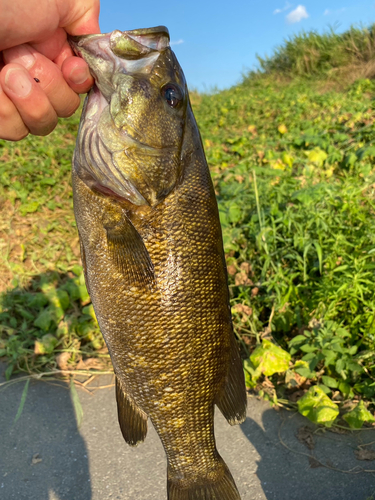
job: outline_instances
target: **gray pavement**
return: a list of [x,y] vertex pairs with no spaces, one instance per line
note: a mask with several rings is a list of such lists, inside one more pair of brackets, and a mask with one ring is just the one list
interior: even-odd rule
[[[162,447],[151,425],[145,442],[136,448],[131,448],[123,441],[117,422],[114,388],[93,390],[93,396],[77,389],[84,412],[81,428],[77,427],[68,387],[62,382],[31,381],[22,417],[13,425],[24,384],[18,383],[0,391],[0,500],[166,500],[166,460]],[[303,425],[317,429],[300,415],[271,409],[268,403],[249,397],[247,421],[240,426],[230,427],[218,412],[216,419],[216,436],[219,450],[232,472],[243,500],[375,500],[375,461],[358,461],[354,453],[360,444],[374,443],[364,448],[375,450],[375,431],[369,430],[341,435],[331,432],[320,432],[314,436],[315,448],[311,451],[297,439],[296,434]],[[356,474],[350,474],[319,466],[308,454],[331,467],[345,471],[355,468]],[[96,378],[91,387],[110,384],[111,377]],[[0,383],[3,379],[5,364],[0,365]],[[363,469],[374,472],[357,472]]]

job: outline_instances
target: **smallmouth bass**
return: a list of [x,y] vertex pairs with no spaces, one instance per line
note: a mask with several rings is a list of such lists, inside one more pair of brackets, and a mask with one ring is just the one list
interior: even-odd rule
[[219,408],[231,425],[242,422],[246,415],[246,393],[242,365],[232,327],[221,231],[216,200],[199,133],[190,105],[184,74],[169,46],[169,32],[164,26],[130,31],[75,37],[70,40],[75,52],[87,61],[96,83],[86,99],[82,115],[73,162],[74,209],[81,243],[81,252],[86,281],[100,328],[108,347],[116,376],[116,394],[120,427],[126,442],[133,446],[145,439],[149,417],[163,444],[168,460],[168,500],[239,500],[239,494],[229,470],[216,449],[214,433],[214,405]]

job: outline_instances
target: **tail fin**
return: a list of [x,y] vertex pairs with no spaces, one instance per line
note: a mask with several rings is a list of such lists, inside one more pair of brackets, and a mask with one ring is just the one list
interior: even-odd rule
[[232,476],[224,461],[219,456],[220,460],[218,464],[217,473],[210,472],[207,476],[200,476],[191,480],[187,477],[183,479],[179,478],[174,479],[168,468],[168,482],[167,486],[168,492],[168,500],[241,500],[240,496]]

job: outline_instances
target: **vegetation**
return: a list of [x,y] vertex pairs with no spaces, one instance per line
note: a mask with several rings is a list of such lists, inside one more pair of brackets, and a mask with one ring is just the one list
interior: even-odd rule
[[364,77],[375,76],[375,24],[367,28],[359,28],[353,27],[343,33],[338,34],[332,29],[321,34],[315,31],[303,32],[292,36],[276,49],[271,57],[267,58],[258,57],[259,64],[263,72],[297,76],[304,76],[335,77],[338,72],[347,74],[351,72],[358,78],[358,68]]
[[[242,349],[247,385],[277,404],[294,404],[301,413],[315,422],[330,426],[343,416],[343,422],[355,429],[373,422],[375,399],[375,168],[375,85],[370,79],[361,79],[346,85],[345,91],[331,90],[322,92],[325,71],[338,65],[339,57],[328,49],[330,43],[343,53],[343,40],[356,41],[372,41],[372,29],[353,30],[343,35],[302,34],[278,49],[273,57],[262,62],[263,73],[246,77],[240,85],[213,95],[192,94],[193,106],[200,128],[218,199],[226,254],[235,329]],[[0,243],[0,270],[2,293],[0,315],[0,355],[8,358],[7,378],[19,370],[33,372],[104,366],[107,357],[85,287],[79,262],[79,248],[73,213],[69,170],[79,117],[63,121],[48,139],[29,137],[20,145],[0,141],[1,210]],[[301,75],[299,57],[303,48],[319,41],[324,41],[324,49],[307,74],[323,73],[323,79],[279,78],[284,71]],[[324,65],[324,52],[332,53],[329,65]]]

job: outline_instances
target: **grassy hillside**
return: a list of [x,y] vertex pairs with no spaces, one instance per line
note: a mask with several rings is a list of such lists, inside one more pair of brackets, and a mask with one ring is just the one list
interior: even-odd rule
[[[291,69],[287,80],[278,64],[293,47],[291,41],[264,64],[264,72],[244,79],[242,84],[214,95],[193,95],[192,100],[215,185],[223,231],[235,328],[244,359],[247,384],[276,403],[293,404],[298,400],[299,410],[314,421],[330,425],[341,410],[352,427],[373,419],[363,405],[362,400],[375,404],[375,171],[374,167],[375,147],[375,85],[369,78],[340,84],[342,90],[321,91],[327,78],[291,78]],[[0,356],[6,356],[9,362],[7,376],[22,369],[29,372],[104,367],[107,357],[84,284],[80,265],[78,240],[73,213],[69,170],[78,122],[78,116],[61,122],[55,132],[47,138],[29,137],[17,145],[0,140],[0,211],[0,287],[2,292],[0,315]]]
[[332,29],[322,33],[314,31],[300,33],[293,35],[277,48],[271,56],[263,58],[258,56],[261,72],[266,74],[311,77],[327,78],[339,81],[343,78],[345,82],[361,78],[369,78],[375,76],[375,24],[365,28],[352,27],[347,32],[337,33]]

